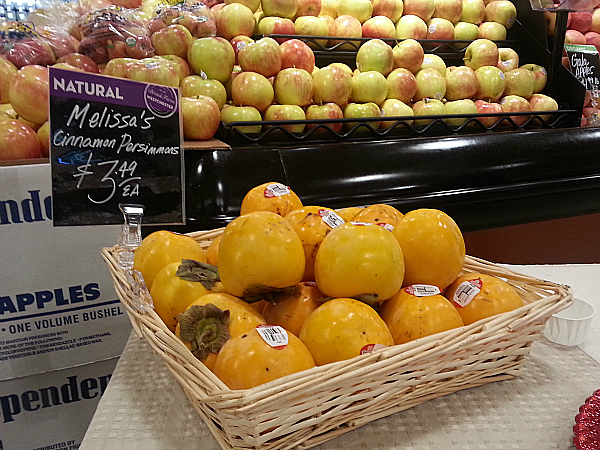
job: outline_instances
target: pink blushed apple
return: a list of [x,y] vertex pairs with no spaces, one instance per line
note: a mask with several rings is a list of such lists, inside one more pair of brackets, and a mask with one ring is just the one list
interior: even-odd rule
[[128,78],[132,80],[158,84],[166,86],[177,87],[179,86],[180,80],[179,75],[174,65],[165,59],[158,57],[139,59],[130,66]]
[[[387,99],[381,106],[381,117],[405,117],[414,116],[413,110],[410,106],[398,99]],[[391,120],[389,121],[382,121],[379,128],[383,129],[387,129],[395,125],[399,120]],[[409,125],[411,125],[413,121],[411,120],[402,120]]]
[[57,59],[57,63],[66,63],[90,73],[99,73],[99,69],[96,63],[90,58],[88,56],[77,53],[71,53]]
[[12,106],[18,115],[31,122],[37,124],[41,124],[48,120],[49,84],[48,68],[37,65],[29,65],[21,68],[17,72],[11,79],[9,87],[9,96]]
[[420,43],[413,39],[406,39],[393,46],[394,64],[394,68],[404,68],[410,71],[414,74],[420,69],[424,59],[424,51]]
[[12,79],[18,70],[15,65],[10,62],[4,58],[0,57],[0,103],[3,104],[9,103],[9,89],[10,83]]
[[388,18],[395,24],[399,20],[403,13],[404,7],[402,0],[372,0],[373,8],[372,17],[380,16],[384,16]]
[[321,13],[322,4],[321,0],[297,0],[298,7],[296,13],[295,18],[306,16],[312,16],[316,17]]
[[[263,119],[265,122],[272,121],[296,121],[305,120],[306,116],[304,111],[300,106],[294,105],[270,105],[263,114]],[[306,125],[303,123],[290,123],[282,125],[282,127],[293,133],[300,133],[304,131]]]
[[502,72],[497,66],[482,66],[474,71],[478,81],[478,88],[473,98],[489,101],[496,101],[501,97],[504,91],[506,84],[504,72]]
[[546,85],[547,81],[547,71],[543,66],[536,64],[531,63],[521,66],[521,68],[531,71],[534,77],[534,85],[533,92],[534,94],[542,92]]
[[[412,105],[414,116],[429,116],[444,115],[446,112],[444,103],[436,99],[426,98],[417,102]],[[416,117],[413,123],[416,125],[424,125],[430,123],[436,119],[421,119],[417,120]]]
[[239,3],[231,3],[222,8],[217,16],[216,23],[219,36],[223,37],[229,41],[236,36],[240,35],[253,36],[256,24],[254,14],[250,8]]
[[260,0],[225,0],[224,3],[226,5],[232,3],[238,3],[242,4],[247,7],[253,12],[256,12],[259,8],[261,3]]
[[417,86],[415,77],[413,73],[407,69],[403,68],[396,68],[388,76],[386,80],[388,85],[387,96],[388,99],[397,99],[407,104],[411,102],[417,90]]
[[423,59],[423,61],[421,65],[420,70],[430,68],[437,70],[442,76],[445,76],[447,67],[443,59],[439,55],[433,54],[426,54]]
[[232,80],[231,93],[233,101],[237,106],[252,106],[263,113],[269,105],[270,106],[274,98],[274,91],[270,81],[264,76],[258,73],[252,72],[241,72]]
[[[267,36],[274,35],[295,35],[296,31],[294,23],[291,19],[278,17],[266,16],[261,19],[258,23],[258,34]],[[290,38],[276,37],[275,40],[281,44]]]
[[454,24],[458,22],[461,16],[462,12],[462,0],[435,0],[435,9],[432,17],[439,18],[443,18],[449,21]]
[[373,16],[362,24],[362,36],[365,38],[394,39],[396,36],[396,30],[394,22],[386,16]]
[[414,96],[413,99],[417,101],[427,98],[441,100],[444,98],[446,91],[446,81],[445,76],[435,69],[427,68],[419,71],[415,76],[417,87],[417,91]]
[[266,16],[272,16],[293,19],[295,16],[298,8],[298,4],[297,0],[261,0],[262,9]]
[[38,129],[36,133],[38,137],[40,144],[40,148],[42,157],[49,157],[50,149],[50,132],[49,121],[45,121]]
[[590,31],[586,33],[585,34],[586,44],[588,45],[592,45],[596,47],[596,49],[600,51],[600,34],[596,32]]
[[280,47],[282,58],[281,69],[292,68],[302,69],[311,74],[315,66],[315,57],[311,48],[301,40],[297,39],[290,39],[280,45]]
[[[531,107],[528,101],[524,98],[520,96],[514,95],[503,96],[499,103],[502,106],[503,112],[507,113],[516,112],[527,112],[531,111]],[[523,124],[532,117],[528,115],[509,116],[514,122],[518,126],[524,125]]]
[[499,58],[498,46],[490,40],[486,39],[477,39],[467,46],[464,56],[464,64],[474,70],[483,66],[496,66]]
[[[354,48],[351,44],[343,43],[345,41],[351,41],[352,38],[362,38],[362,24],[358,19],[350,15],[340,15],[334,19],[333,23],[329,26],[329,36],[341,37],[343,39],[329,39],[329,46],[337,46],[336,48],[341,50],[344,49],[348,49],[353,50]],[[357,45],[358,41],[356,41]]]
[[165,55],[161,57],[170,62],[170,63],[177,73],[180,82],[186,77],[191,75],[192,73],[191,69],[189,65],[185,59],[176,55]]
[[230,42],[234,50],[235,56],[235,63],[238,64],[238,55],[240,50],[247,45],[256,42],[252,38],[244,35],[240,35],[231,39]]
[[[220,117],[221,121],[228,125],[234,122],[261,122],[262,118],[261,113],[256,108],[249,106],[225,106],[221,111]],[[253,134],[258,133],[262,130],[262,125],[258,124],[244,126],[240,125],[231,125],[231,129],[236,129],[245,134]]]
[[174,24],[153,33],[151,37],[153,47],[156,55],[176,55],[186,59],[188,49],[193,39],[192,35],[188,29],[182,25]]
[[359,72],[354,75],[352,79],[352,88],[351,101],[358,103],[363,103],[372,102],[381,105],[386,98],[388,89],[387,80],[380,72],[374,71],[369,71],[367,72]]
[[571,29],[567,29],[565,33],[565,37],[564,40],[565,44],[585,45],[586,43],[586,39],[584,35],[580,32],[576,30]]
[[207,140],[213,138],[220,124],[220,111],[219,107],[213,98],[207,96],[199,95],[194,97],[185,97],[181,99],[181,112],[183,120],[183,130],[185,139],[198,140]]
[[470,98],[474,96],[478,88],[478,83],[475,71],[465,66],[449,66],[446,71],[446,100],[451,101]]
[[462,0],[462,12],[459,21],[464,22],[470,23],[478,25],[484,21],[485,15],[485,4],[483,0]]
[[453,23],[446,19],[442,18],[436,18],[434,17],[427,22],[428,29],[426,39],[430,39],[433,40],[437,39],[444,40],[450,40],[454,39],[454,27]]
[[359,71],[363,72],[372,71],[379,71],[383,76],[387,76],[394,68],[394,54],[391,46],[379,39],[371,39],[361,45],[356,54],[356,65]]
[[360,22],[362,24],[371,17],[373,10],[373,5],[371,0],[343,0],[338,3],[337,12],[338,16],[349,15],[357,18]]
[[111,76],[122,78],[128,78],[129,70],[131,66],[136,60],[131,58],[116,58],[108,61],[106,64],[101,74]]
[[[326,103],[321,105],[310,105],[306,111],[306,119],[318,121],[327,119],[325,120],[343,119],[343,111],[336,103]],[[329,123],[323,124],[335,132],[340,132],[342,129],[342,122],[334,123]],[[309,129],[316,127],[317,123],[307,124],[306,128]]]
[[[531,111],[538,112],[550,111],[554,111],[558,110],[558,105],[555,99],[549,96],[542,94],[536,93],[527,99],[530,105]],[[551,116],[549,115],[541,115],[542,119],[547,122],[550,120]]]
[[[456,115],[477,114],[477,108],[473,100],[469,99],[458,99],[460,100],[448,101],[445,104],[446,115]],[[446,123],[455,126],[459,126],[463,124],[471,118],[467,117],[456,117],[454,118],[449,118],[445,119]]]
[[[366,103],[348,103],[343,109],[345,119],[354,119],[377,118],[381,116],[381,111],[378,105],[372,102]],[[360,121],[356,122],[348,122],[344,123],[343,128],[347,130],[351,130],[362,122]],[[379,128],[380,122],[378,121],[364,121],[363,123],[367,124],[374,129]]]
[[486,101],[487,100],[476,100],[475,103],[477,110],[477,114],[485,114],[485,117],[478,117],[478,121],[485,127],[489,128],[496,124],[500,118],[500,116],[486,116],[489,114],[495,114],[504,112],[502,108],[499,103]]
[[43,157],[38,137],[35,131],[19,120],[8,118],[0,119],[0,161],[40,158]]
[[515,5],[509,0],[495,0],[486,4],[485,9],[485,21],[495,22],[503,25],[508,31],[514,24],[517,17],[517,11]]
[[268,78],[277,74],[281,68],[282,60],[282,53],[279,44],[273,39],[269,37],[263,37],[255,42],[247,45],[239,51],[238,56],[239,63],[243,71],[247,71],[256,72]]
[[535,79],[533,73],[529,70],[522,68],[518,68],[507,72],[505,72],[505,89],[503,95],[506,96],[514,95],[526,98],[530,97],[533,93]]
[[433,14],[435,10],[435,0],[404,0],[404,15],[415,15],[419,17],[426,22],[433,17]]
[[[507,36],[507,32],[506,28],[502,24],[495,22],[490,21],[486,21],[479,25],[479,38],[486,39],[493,41],[498,41],[505,40]],[[501,1],[497,0],[495,1]]]
[[412,39],[417,40],[426,39],[428,29],[425,21],[416,15],[404,15],[396,22],[396,39]]
[[518,54],[514,49],[507,47],[503,47],[498,49],[499,54],[499,58],[497,66],[499,68],[504,72],[510,71],[519,67],[519,58]]
[[[329,27],[326,21],[319,17],[307,16],[300,16],[294,22],[295,30],[295,34],[309,36],[328,36],[329,31]],[[327,44],[327,39],[318,39],[314,41],[317,45],[324,46]],[[316,45],[311,42],[306,43],[312,47]]]
[[189,48],[187,60],[194,74],[199,75],[203,73],[210,79],[215,79],[223,83],[229,79],[235,63],[235,53],[229,41],[220,37],[207,37],[194,40]]
[[293,68],[282,69],[275,77],[274,84],[274,95],[275,102],[280,104],[295,105],[303,107],[311,104],[313,92],[313,82],[311,74],[305,70]]
[[191,75],[183,79],[180,84],[180,88],[182,97],[194,97],[200,95],[211,97],[216,102],[220,109],[224,106],[227,100],[227,93],[223,84],[216,80],[204,79],[197,75]]
[[352,75],[342,68],[328,66],[317,71],[313,76],[313,100],[315,104],[334,103],[341,107],[347,103],[352,93]]
[[570,20],[569,29],[578,31],[583,34],[587,33],[591,28],[593,23],[593,19],[592,12],[586,11],[580,12],[569,12]]

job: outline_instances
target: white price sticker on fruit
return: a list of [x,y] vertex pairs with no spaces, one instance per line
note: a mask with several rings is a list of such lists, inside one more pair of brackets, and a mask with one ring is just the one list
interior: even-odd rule
[[336,228],[344,223],[344,221],[338,214],[331,210],[324,209],[320,209],[318,212],[320,216],[325,223],[332,228]]
[[481,279],[472,279],[464,282],[460,284],[456,290],[454,295],[453,300],[458,306],[463,307],[467,306],[473,299],[482,289],[483,283]]
[[278,183],[272,183],[274,184],[270,184],[265,188],[264,192],[264,196],[268,198],[286,195],[290,194],[290,189],[286,186],[282,184]]
[[413,295],[419,297],[431,296],[441,294],[441,290],[437,286],[433,285],[421,284],[414,284],[407,287],[403,289],[408,293]]
[[259,334],[265,341],[268,344],[272,347],[277,349],[281,349],[285,347],[288,343],[288,335],[286,331],[283,327],[279,326],[267,325],[259,325],[255,328]]

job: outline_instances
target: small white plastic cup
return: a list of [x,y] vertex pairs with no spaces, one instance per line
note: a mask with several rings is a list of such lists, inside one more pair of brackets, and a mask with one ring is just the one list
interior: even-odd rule
[[596,311],[594,306],[585,300],[578,298],[573,298],[573,302],[571,306],[551,316],[544,329],[544,334],[547,339],[555,343],[568,346],[575,346],[583,343],[589,330]]

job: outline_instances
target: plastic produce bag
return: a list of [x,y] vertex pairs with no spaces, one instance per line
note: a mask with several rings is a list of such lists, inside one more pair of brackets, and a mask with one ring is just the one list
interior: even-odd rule
[[155,11],[155,15],[151,20],[148,26],[151,33],[153,33],[172,24],[179,24],[185,26],[195,38],[199,38],[212,36],[216,36],[216,24],[214,16],[210,8],[203,3],[192,0],[184,0],[186,1],[174,4],[162,3],[158,5]]
[[41,35],[36,29],[34,24],[30,22],[12,21],[7,21],[0,24],[0,54],[17,67],[20,68],[26,65],[34,64],[46,66],[55,62],[56,58],[53,50],[51,46]]

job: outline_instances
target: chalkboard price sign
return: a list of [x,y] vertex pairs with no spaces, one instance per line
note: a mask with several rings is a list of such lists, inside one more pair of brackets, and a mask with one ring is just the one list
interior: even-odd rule
[[600,60],[598,52],[595,46],[589,45],[585,45],[565,44],[565,48],[569,61],[571,73],[585,86],[586,90],[595,90],[600,88]]
[[117,78],[50,67],[50,120],[53,218],[55,226],[110,224],[119,224],[124,221],[118,203],[134,203],[144,205],[144,224],[184,224],[183,153],[179,96],[179,89]]

